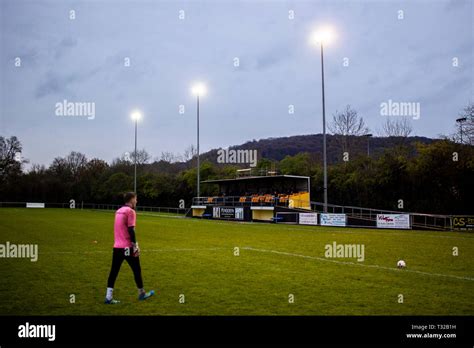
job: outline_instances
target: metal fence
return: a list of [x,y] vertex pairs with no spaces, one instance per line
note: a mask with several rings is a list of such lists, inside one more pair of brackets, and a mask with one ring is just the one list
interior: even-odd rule
[[[450,215],[430,214],[396,211],[389,210],[327,204],[327,213],[341,213],[346,214],[348,221],[348,226],[361,227],[376,227],[377,214],[409,214],[412,228],[417,229],[440,230],[454,230],[453,219],[457,215]],[[291,208],[288,201],[272,200],[268,202],[262,201],[248,201],[242,202],[239,196],[231,196],[227,197],[197,197],[193,198],[193,205],[209,205],[232,206],[275,206],[285,208]],[[191,208],[160,207],[146,206],[137,206],[136,210],[140,212],[167,213],[165,214],[186,215]],[[123,205],[75,202],[75,209],[106,210],[116,210]],[[324,211],[324,203],[311,201],[311,211],[320,213]],[[26,202],[0,202],[0,207],[26,207]],[[71,203],[44,203],[46,208],[71,208]],[[294,210],[303,212],[308,210],[300,208],[294,208]],[[470,217],[474,220],[474,215]]]
[[[142,212],[146,212],[165,213],[170,214],[185,215],[188,209],[184,208],[164,207],[142,206],[137,206],[136,211]],[[91,203],[75,202],[75,209],[103,210],[115,210],[119,209],[122,205],[107,204],[97,203]],[[0,202],[0,207],[15,207],[22,208],[26,207],[26,202]],[[46,208],[71,208],[71,203],[44,203]]]
[[[452,230],[452,215],[429,214],[398,211],[350,206],[346,206],[327,204],[327,213],[345,213],[348,217],[360,222],[360,226],[365,226],[364,221],[371,223],[376,223],[377,214],[410,214],[411,224],[412,228],[436,230]],[[311,210],[318,212],[323,212],[324,208],[324,203],[318,202],[311,202]]]
[[[429,214],[387,210],[385,209],[366,208],[353,206],[347,206],[327,204],[327,213],[335,213],[346,214],[348,221],[348,226],[359,227],[376,227],[377,214],[409,214],[411,219],[410,224],[414,229],[443,230],[453,230],[452,220],[453,215]],[[303,212],[308,210],[300,208],[292,208],[288,200],[282,201],[276,198],[270,201],[252,201],[249,196],[245,201],[241,201],[241,196],[225,196],[223,197],[197,197],[193,198],[193,205],[243,206],[273,206],[285,208],[290,208]],[[324,203],[311,201],[310,203],[311,211],[320,213],[324,211]],[[296,207],[301,204],[295,204]],[[292,203],[300,203],[294,201]]]

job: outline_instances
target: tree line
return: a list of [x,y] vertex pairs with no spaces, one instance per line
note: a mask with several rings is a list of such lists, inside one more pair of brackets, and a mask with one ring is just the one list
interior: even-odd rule
[[[472,200],[474,193],[474,147],[444,139],[427,144],[415,143],[415,154],[409,146],[403,145],[385,151],[377,157],[362,155],[328,166],[328,194],[330,203],[385,209],[432,213],[461,214],[472,213]],[[1,201],[20,202],[28,201],[51,202],[68,202],[71,198],[78,202],[120,204],[122,193],[132,190],[134,167],[132,161],[117,159],[110,164],[98,158],[87,159],[85,155],[77,152],[71,152],[68,156],[55,158],[49,167],[34,165],[27,171],[22,170],[22,163],[11,154],[21,151],[21,143],[15,136],[8,139],[0,137],[1,154],[0,169],[1,176],[0,187]],[[177,207],[182,198],[189,207],[196,190],[196,177],[195,158],[186,163],[170,163],[163,160],[138,165],[137,189],[141,205]],[[280,161],[264,158],[258,162],[257,169],[279,168],[281,174],[311,176],[311,200],[322,201],[323,189],[323,171],[320,155],[313,153],[304,152],[291,156],[287,156]],[[201,180],[234,177],[238,166],[221,165],[205,160],[201,165]],[[217,187],[201,184],[202,195],[217,195]],[[401,210],[400,199],[403,206]]]
[[[386,136],[371,139],[375,148],[369,155],[366,150],[368,130],[362,118],[348,106],[343,112],[334,114],[330,128],[332,135],[328,135],[328,203],[336,204],[426,213],[459,214],[472,213],[472,200],[474,196],[474,148],[472,143],[474,107],[469,106],[465,109],[467,116],[463,123],[457,124],[458,130],[454,135],[435,140],[424,138],[409,137],[411,126],[405,121],[387,121],[383,126]],[[32,164],[27,171],[24,165],[28,162],[21,157],[22,145],[19,139],[14,136],[7,138],[0,135],[0,201],[19,202],[32,201],[56,203],[68,202],[74,198],[76,202],[120,204],[122,193],[132,190],[135,157],[138,163],[137,188],[140,205],[147,206],[177,207],[182,199],[188,208],[196,191],[196,153],[192,146],[181,156],[163,152],[160,159],[152,160],[146,149],[130,153],[117,158],[110,163],[98,158],[88,159],[84,154],[74,151],[64,157],[56,157],[49,166]],[[238,148],[255,148],[259,144],[265,144],[259,150],[258,169],[276,169],[282,174],[302,175],[311,177],[311,200],[321,202],[323,194],[323,172],[321,151],[314,145],[322,140],[313,136],[298,136],[289,138],[268,139],[246,143]],[[201,180],[235,177],[236,170],[246,165],[216,164],[215,149],[201,156]],[[202,196],[218,194],[217,186],[201,185]],[[288,144],[294,144],[294,149],[288,149]]]

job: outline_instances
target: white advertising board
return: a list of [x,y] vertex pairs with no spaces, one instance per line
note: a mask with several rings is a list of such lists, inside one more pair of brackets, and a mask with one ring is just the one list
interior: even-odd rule
[[410,215],[408,214],[377,214],[377,228],[384,228],[405,229],[410,229]]
[[26,208],[45,208],[45,204],[43,203],[26,203]]
[[346,226],[346,214],[332,214],[326,213],[328,214],[321,214],[320,217],[321,222],[320,220],[322,226]]
[[317,213],[299,213],[299,224],[308,225],[317,225]]

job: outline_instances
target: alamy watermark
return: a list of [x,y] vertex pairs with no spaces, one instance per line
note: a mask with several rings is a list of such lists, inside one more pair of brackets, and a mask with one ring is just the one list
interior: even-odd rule
[[358,262],[363,262],[365,259],[365,244],[337,244],[335,241],[331,244],[325,244],[325,258],[356,258]]
[[31,262],[36,262],[38,259],[38,244],[13,244],[8,241],[4,244],[0,244],[0,258],[29,258]]
[[95,119],[95,102],[71,102],[65,99],[61,102],[57,102],[55,105],[55,115],[62,117],[86,117],[90,120]]
[[56,334],[55,325],[37,325],[27,322],[23,325],[19,325],[18,330],[18,338],[46,338],[50,341],[55,341]]
[[249,164],[251,168],[257,166],[257,150],[251,150],[247,149],[243,150],[241,149],[237,150],[231,149],[219,149],[217,152],[218,157],[217,158],[217,163],[224,164],[222,163],[231,164]]
[[421,113],[420,102],[400,102],[392,101],[390,98],[389,100],[380,104],[380,115],[385,116],[409,116],[416,120],[420,118]]

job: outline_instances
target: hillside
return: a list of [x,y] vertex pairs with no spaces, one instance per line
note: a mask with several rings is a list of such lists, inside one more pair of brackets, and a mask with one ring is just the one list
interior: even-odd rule
[[[288,155],[292,156],[302,152],[307,152],[312,154],[317,158],[322,158],[323,148],[323,134],[315,134],[313,135],[303,135],[275,138],[271,138],[249,141],[240,145],[231,146],[230,149],[238,150],[242,149],[257,150],[259,159],[265,158],[273,160],[279,161]],[[437,140],[429,138],[415,136],[417,137],[409,137],[405,139],[393,137],[370,137],[370,152],[371,156],[379,156],[384,150],[395,147],[403,143],[410,145],[418,142],[429,144]],[[331,164],[341,161],[343,152],[342,147],[343,140],[341,136],[327,135],[327,145],[328,163]],[[353,157],[367,153],[367,137],[347,137],[347,150],[352,158]],[[205,153],[201,154],[201,159],[205,159],[217,164],[218,149],[214,149]]]

